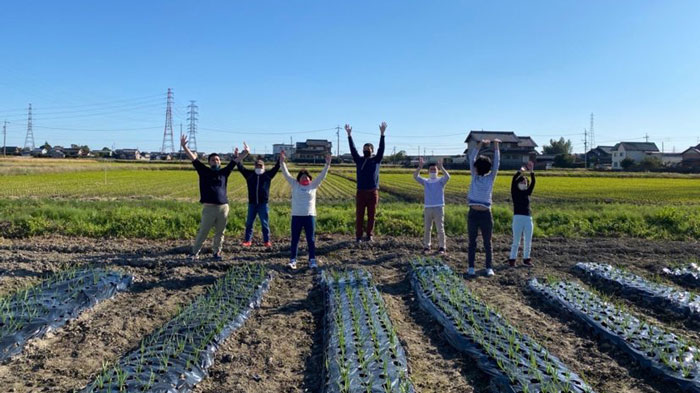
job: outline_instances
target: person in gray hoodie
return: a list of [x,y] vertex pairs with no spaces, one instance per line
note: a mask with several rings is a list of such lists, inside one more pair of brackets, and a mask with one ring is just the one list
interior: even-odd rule
[[[429,178],[420,177],[420,172],[424,164],[423,158],[421,156],[418,167],[414,173],[414,179],[424,187],[424,236],[423,240],[424,248],[424,253],[430,252],[431,246],[431,235],[433,223],[435,224],[438,236],[439,247],[438,252],[441,256],[446,253],[446,246],[444,224],[444,208],[445,204],[444,193],[445,186],[449,180],[450,176],[443,166],[443,162],[441,158],[437,163],[431,163],[428,168]],[[442,177],[438,177],[438,169],[444,173]]]

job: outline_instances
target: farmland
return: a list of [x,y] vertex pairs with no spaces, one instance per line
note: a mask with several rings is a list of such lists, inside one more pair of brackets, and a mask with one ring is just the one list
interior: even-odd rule
[[[325,277],[306,268],[288,271],[289,187],[280,175],[274,179],[271,191],[272,249],[239,246],[246,206],[245,183],[238,172],[231,175],[228,189],[231,205],[223,262],[212,262],[206,242],[203,261],[193,262],[186,255],[200,219],[196,173],[186,163],[111,163],[74,161],[55,168],[42,164],[22,171],[0,164],[0,312],[5,318],[16,301],[23,316],[35,316],[36,289],[85,265],[134,278],[131,287],[95,304],[46,335],[29,339],[11,359],[0,364],[0,384],[6,392],[118,391],[128,386],[150,387],[173,380],[195,393],[234,392],[298,392],[357,391],[488,392],[494,384],[522,392],[576,391],[654,393],[680,393],[697,382],[695,351],[700,340],[694,317],[656,307],[616,292],[586,278],[575,267],[580,260],[605,263],[621,269],[620,277],[642,276],[651,288],[673,288],[672,292],[697,301],[697,290],[664,274],[662,268],[686,266],[700,256],[700,178],[689,176],[550,172],[539,174],[533,201],[536,240],[532,243],[535,268],[508,267],[504,262],[510,247],[509,171],[500,172],[494,195],[494,277],[462,278],[466,268],[466,194],[469,177],[465,171],[454,171],[447,190],[446,224],[449,254],[429,262],[421,260],[422,194],[409,169],[382,168],[377,240],[371,244],[352,243],[355,187],[352,168],[335,166],[318,193],[317,252]],[[604,340],[590,329],[601,316],[608,325]],[[548,299],[533,291],[535,278],[551,292]],[[591,320],[562,312],[563,306],[589,313]],[[66,296],[73,298],[85,289],[72,283]],[[424,265],[441,266],[435,274],[419,273]],[[478,359],[460,343],[468,342],[481,353]],[[477,269],[483,273],[483,252],[477,252]],[[653,343],[637,339],[648,332],[656,337]],[[306,252],[302,248],[300,265],[306,265]],[[639,348],[652,355],[632,355]]]

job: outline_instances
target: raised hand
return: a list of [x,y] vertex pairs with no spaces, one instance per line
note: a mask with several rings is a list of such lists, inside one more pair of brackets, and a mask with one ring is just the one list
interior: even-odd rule
[[285,162],[286,158],[286,154],[284,150],[283,149],[280,153],[279,159],[281,163]]
[[424,159],[423,157],[419,157],[419,168],[422,168],[424,165]]
[[492,142],[488,139],[482,139],[481,144],[485,145],[486,146],[487,146]]
[[325,159],[326,164],[329,165],[331,162],[332,158],[331,154],[326,154]]
[[533,161],[529,161],[527,164],[527,168],[530,172],[531,171],[534,169],[534,163]]
[[437,164],[438,168],[442,169],[443,167],[443,159],[441,158],[439,158],[437,162]]
[[379,127],[381,135],[384,136],[386,128],[387,128],[387,124],[386,122],[382,122]]
[[187,138],[185,134],[181,134],[180,137],[180,142],[182,147],[184,148],[186,147],[188,142]]
[[239,148],[237,147],[235,147],[233,155],[237,158],[239,155]]
[[248,145],[247,145],[245,141],[243,141],[243,151],[248,153],[249,155],[250,150]]
[[493,140],[494,144],[497,145],[501,143],[502,141],[499,139],[497,138]]
[[348,136],[351,136],[352,128],[349,124],[345,124],[345,129],[346,131]]

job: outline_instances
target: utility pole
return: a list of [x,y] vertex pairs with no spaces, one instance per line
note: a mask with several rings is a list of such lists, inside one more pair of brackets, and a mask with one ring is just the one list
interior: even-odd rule
[[30,102],[28,109],[27,132],[25,139],[24,149],[29,149],[29,151],[34,150],[35,144],[33,132],[32,117],[32,106]]
[[165,153],[167,152],[174,153],[174,146],[172,124],[172,116],[173,94],[172,89],[168,88],[167,94],[166,109],[166,114],[162,147],[161,149],[161,153]]
[[3,126],[3,156],[6,156],[6,133],[7,135],[6,127],[8,123],[5,119]]
[[588,138],[587,129],[584,128],[584,168],[586,169],[588,168],[587,161],[587,156],[588,148],[587,150],[588,144]]
[[647,142],[648,144],[649,138],[648,133],[645,133],[644,139],[645,137],[645,142]]
[[341,128],[338,124],[338,126],[336,126],[337,145],[337,157],[340,157],[339,149],[340,145],[340,132]]

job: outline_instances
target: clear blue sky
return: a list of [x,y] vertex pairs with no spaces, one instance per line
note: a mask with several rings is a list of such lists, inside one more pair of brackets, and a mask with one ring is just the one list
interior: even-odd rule
[[[172,87],[175,94],[174,122],[176,138],[180,123],[186,123],[186,104],[195,99],[199,107],[199,150],[226,151],[245,140],[259,153],[271,150],[271,144],[313,138],[332,138],[335,150],[335,125],[353,124],[357,142],[378,142],[378,122],[388,121],[387,148],[417,153],[419,145],[429,154],[461,153],[469,129],[511,130],[534,138],[540,146],[559,134],[573,140],[576,151],[583,151],[583,129],[589,127],[589,113],[595,113],[596,142],[608,145],[620,140],[642,140],[647,132],[652,142],[680,152],[700,139],[700,1],[423,1],[401,1],[59,1],[5,2],[0,27],[0,120],[9,120],[7,145],[23,145],[26,128],[26,105],[31,102],[34,108],[34,132],[38,144],[87,144],[94,148],[110,146],[160,150],[163,132],[166,89]],[[348,151],[346,139],[341,133],[341,152]]]

